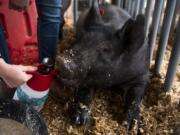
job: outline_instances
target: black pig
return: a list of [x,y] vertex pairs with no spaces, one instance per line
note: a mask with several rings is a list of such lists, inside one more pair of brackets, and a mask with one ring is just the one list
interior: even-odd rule
[[[96,0],[94,0],[92,6],[81,14],[77,23],[76,32],[76,40],[71,49],[64,52],[60,60],[61,79],[64,84],[71,87],[75,89],[74,103],[71,108],[72,116],[72,120],[77,124],[88,124],[90,117],[90,105],[94,92],[94,90],[98,88],[115,89],[122,93],[124,98],[124,114],[127,121],[127,129],[130,129],[133,123],[134,119],[138,120],[140,108],[140,103],[146,87],[148,80],[149,58],[149,48],[146,41],[144,28],[145,26],[145,19],[143,15],[138,15],[135,20],[130,17],[128,13],[117,7],[108,4],[104,4],[99,6]],[[100,14],[100,10],[105,12],[104,14]]]

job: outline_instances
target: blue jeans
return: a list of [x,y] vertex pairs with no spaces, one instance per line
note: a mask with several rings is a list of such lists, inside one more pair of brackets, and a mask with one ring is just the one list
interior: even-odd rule
[[59,27],[61,22],[62,24],[61,10],[62,4],[62,0],[36,0],[36,4],[38,13],[38,30],[37,35],[38,33],[39,54],[39,62],[42,62],[42,60],[44,57],[48,57],[52,58],[53,61],[55,61],[57,44],[58,43]]
[[4,35],[4,30],[1,24],[0,27],[0,52],[3,59],[8,63],[10,63],[10,58],[8,50],[6,43],[6,39]]

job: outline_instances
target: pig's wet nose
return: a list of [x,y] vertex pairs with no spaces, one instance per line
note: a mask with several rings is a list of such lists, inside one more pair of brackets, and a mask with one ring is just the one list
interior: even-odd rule
[[61,69],[60,68],[61,72],[67,72],[69,69],[70,68],[69,65],[70,60],[66,59],[68,58],[61,57],[59,60],[59,65]]

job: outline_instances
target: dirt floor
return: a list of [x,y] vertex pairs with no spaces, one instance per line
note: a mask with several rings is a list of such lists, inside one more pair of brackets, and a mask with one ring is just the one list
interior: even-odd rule
[[[108,90],[98,90],[98,91],[92,104],[92,114],[94,121],[89,125],[85,127],[78,127],[72,124],[69,118],[67,111],[68,106],[69,102],[63,104],[58,101],[60,100],[54,100],[51,95],[43,110],[43,115],[47,123],[48,129],[50,135],[126,135],[127,133],[125,129],[119,121],[122,115],[122,108],[121,97],[114,93]],[[141,107],[141,117],[140,132],[144,135],[165,135],[174,134],[180,126],[180,101],[179,103],[180,97],[180,64],[178,67],[176,77],[174,81],[173,86],[170,93],[165,93],[163,90],[163,84],[168,64],[168,59],[169,61],[171,47],[168,46],[165,55],[161,71],[161,77],[154,76],[150,73],[150,82],[148,86],[147,91],[143,99]],[[64,39],[61,43],[61,47],[59,50],[58,55],[61,50],[68,48],[71,43],[73,39],[73,31],[69,27],[65,27],[64,34]],[[154,59],[151,63],[151,72],[152,74],[154,63]],[[128,134],[132,135],[136,133],[134,129]],[[60,87],[56,86],[52,87],[52,91]],[[57,58],[57,64],[58,62],[58,56]],[[65,90],[68,91],[68,89]]]

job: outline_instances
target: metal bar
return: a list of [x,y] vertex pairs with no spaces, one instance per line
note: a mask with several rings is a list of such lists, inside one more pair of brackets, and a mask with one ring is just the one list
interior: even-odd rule
[[145,10],[144,12],[145,0],[140,0],[140,7],[139,14],[144,14]]
[[74,26],[75,26],[77,21],[78,15],[78,0],[73,0],[73,12]]
[[[90,8],[92,5],[92,0],[88,0],[88,4]],[[78,1],[79,0],[77,0],[77,1]]]
[[159,30],[161,30],[164,18],[164,15],[167,1],[168,0],[164,0],[164,6],[163,4],[162,14],[160,18],[160,22],[158,28],[158,33],[160,34],[161,31]]
[[129,12],[131,16],[133,16],[135,5],[135,0],[131,0],[132,2],[131,3]]
[[116,6],[120,7],[121,0],[112,0],[112,4],[116,5]]
[[153,17],[152,26],[152,30],[150,34],[149,42],[150,48],[150,53],[151,59],[152,59],[154,47],[155,44],[158,31],[158,27],[160,23],[160,20],[161,16],[164,3],[164,0],[156,0],[155,7],[155,9]]
[[177,32],[174,44],[172,50],[170,60],[168,67],[168,68],[165,81],[164,88],[165,91],[169,91],[172,85],[176,72],[180,57],[180,21],[179,19],[177,30]]
[[121,1],[122,0],[116,0],[116,4],[119,8],[120,7]]
[[148,35],[150,24],[150,18],[152,13],[153,5],[153,0],[148,0],[147,2],[146,11],[145,15],[147,19],[146,21],[145,30],[146,35]]
[[128,0],[127,5],[127,10],[130,15],[131,13],[131,8],[133,1],[134,0]]
[[171,27],[170,33],[172,33],[176,27],[176,20],[179,9],[180,4],[180,0],[177,0],[177,2],[174,13],[173,18],[172,24]]
[[125,0],[124,3],[125,9],[128,13],[130,7],[129,6],[129,2],[130,4],[131,0]]
[[135,6],[134,15],[133,14],[134,18],[136,18],[137,14],[139,13],[140,7],[140,0],[136,0]]
[[127,7],[129,0],[123,0],[123,9],[125,9],[127,11],[128,8]]
[[165,14],[164,18],[163,23],[161,34],[158,48],[157,53],[155,64],[155,74],[159,74],[160,68],[163,60],[163,56],[165,51],[165,49],[167,45],[169,35],[172,21],[175,8],[176,2],[176,0],[168,0],[167,2],[166,11],[165,9]]
[[124,1],[122,0],[120,0],[120,7],[123,8],[123,5]]

